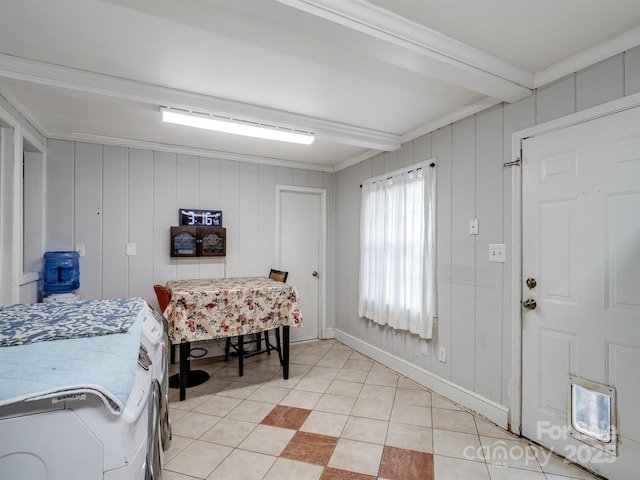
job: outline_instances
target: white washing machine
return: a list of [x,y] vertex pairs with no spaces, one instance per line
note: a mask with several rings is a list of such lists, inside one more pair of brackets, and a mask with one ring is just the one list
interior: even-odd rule
[[102,397],[88,392],[78,391],[47,398],[0,405],[0,480],[31,480],[36,479],[59,480],[137,480],[162,479],[162,450],[168,448],[171,439],[167,400],[167,340],[162,318],[145,302],[142,309],[138,364],[132,388],[124,405],[116,415]]

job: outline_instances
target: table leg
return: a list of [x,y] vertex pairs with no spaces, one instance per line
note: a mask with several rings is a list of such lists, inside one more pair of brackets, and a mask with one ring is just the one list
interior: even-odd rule
[[242,377],[243,375],[243,370],[244,348],[244,336],[240,334],[237,338],[238,347],[239,367],[239,376]]
[[283,366],[283,377],[285,380],[289,378],[289,354],[290,332],[290,327],[284,324],[283,329],[283,346],[282,344],[283,356],[282,360]]
[[179,396],[181,402],[186,399],[186,388],[188,388],[199,385],[207,381],[210,377],[207,371],[199,370],[192,371],[190,367],[190,342],[180,343],[179,370],[179,374],[172,375],[169,379],[169,388],[179,388]]
[[181,344],[180,349],[179,381],[179,395],[180,401],[185,400],[186,396],[186,391],[187,381],[190,369],[189,360],[190,346],[190,342],[185,343]]

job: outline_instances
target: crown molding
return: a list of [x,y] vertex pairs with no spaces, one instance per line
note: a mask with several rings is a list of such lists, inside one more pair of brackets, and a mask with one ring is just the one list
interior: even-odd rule
[[566,76],[574,73],[606,59],[640,45],[640,27],[636,27],[616,37],[555,64],[548,68],[539,72],[535,73],[533,85],[535,89]]
[[[417,23],[363,0],[275,0],[280,3],[305,12],[375,38],[393,46],[420,56],[422,61],[403,65],[420,73],[434,77],[506,102],[514,102],[531,95],[534,80],[533,75],[483,51],[453,39]],[[393,62],[403,55],[387,56],[386,61]]]
[[432,132],[447,125],[452,124],[458,121],[494,106],[502,102],[493,98],[486,97],[478,101],[460,108],[444,115],[406,134],[402,135],[401,140],[403,144],[410,141]]
[[235,101],[131,80],[23,58],[0,53],[0,77],[11,78],[28,82],[154,105],[158,107],[169,107],[210,114],[220,114],[265,123],[275,123],[281,126],[313,132],[318,140],[328,141],[344,145],[392,151],[400,147],[400,135],[332,121]]
[[334,173],[335,169],[331,166],[319,164],[299,162],[272,158],[205,149],[131,139],[119,137],[114,137],[65,131],[50,131],[46,138],[90,143],[113,146],[179,154],[233,161],[282,167]]

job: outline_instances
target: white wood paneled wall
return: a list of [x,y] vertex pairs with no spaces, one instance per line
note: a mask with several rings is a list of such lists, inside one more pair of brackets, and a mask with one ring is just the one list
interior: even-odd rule
[[[399,152],[381,154],[336,173],[336,234],[338,249],[336,253],[336,330],[412,365],[430,372],[483,398],[504,406],[510,406],[511,338],[510,297],[520,281],[510,277],[511,235],[511,172],[501,166],[511,159],[511,136],[513,132],[640,91],[640,46],[539,89],[535,94],[515,104],[499,105],[404,144]],[[421,354],[421,341],[415,336],[382,327],[357,316],[360,192],[359,186],[363,179],[432,157],[437,161],[437,199],[438,319],[428,355]],[[507,243],[507,263],[488,263],[488,247],[490,243]],[[479,218],[479,236],[468,235],[468,223],[470,218]],[[447,363],[439,362],[437,352],[441,346],[447,349]]]
[[[172,279],[254,275],[266,275],[275,262],[275,184],[282,184],[326,188],[328,198],[333,198],[334,174],[258,164],[102,145],[50,139],[47,148],[47,195],[46,250],[72,250],[77,245],[85,245],[86,255],[80,259],[80,298],[89,299],[141,296],[156,306],[152,285]],[[178,209],[183,207],[219,209],[223,211],[223,226],[227,228],[227,258],[171,258],[170,253],[169,227],[178,224]],[[332,207],[328,221],[328,236],[333,239],[334,211]],[[328,322],[333,326],[333,292],[330,292]],[[136,243],[136,256],[126,256],[127,243]],[[332,267],[334,247],[331,243],[327,253]],[[326,274],[333,278],[333,268]]]

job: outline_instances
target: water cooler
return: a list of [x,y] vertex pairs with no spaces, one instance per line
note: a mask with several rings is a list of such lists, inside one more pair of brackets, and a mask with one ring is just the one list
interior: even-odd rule
[[48,295],[43,297],[43,303],[60,302],[74,302],[79,300],[79,296],[75,292],[79,287],[79,256],[78,252],[72,251],[51,251],[44,254],[43,292]]

